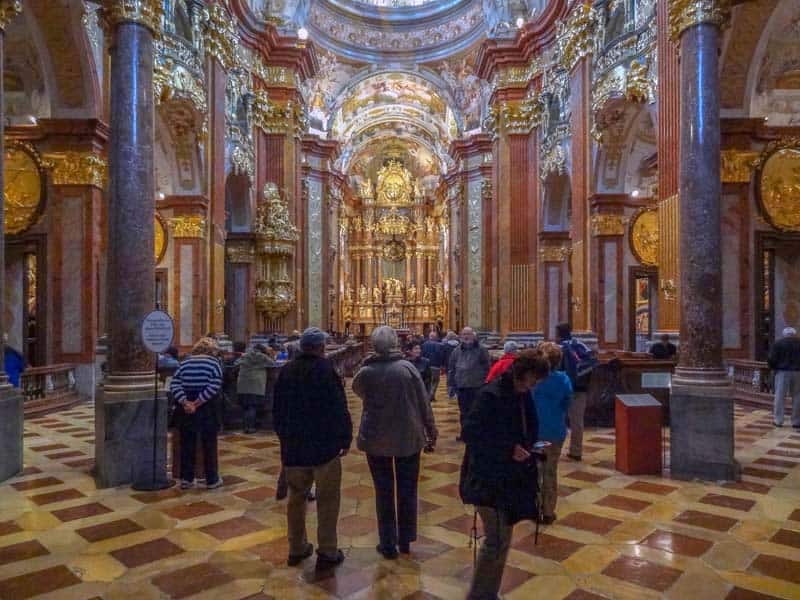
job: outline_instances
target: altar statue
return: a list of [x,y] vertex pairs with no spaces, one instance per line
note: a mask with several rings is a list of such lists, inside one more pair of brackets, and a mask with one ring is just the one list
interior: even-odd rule
[[345,293],[345,300],[347,304],[352,304],[353,302],[353,290],[352,288],[349,284],[346,288]]
[[443,287],[441,283],[437,283],[435,286],[435,303],[440,304],[444,302],[444,292]]
[[376,304],[382,304],[382,294],[381,290],[379,286],[375,286],[373,289],[373,303]]
[[402,296],[402,283],[397,279],[393,279],[392,281],[393,295],[398,296]]
[[431,304],[432,302],[432,290],[429,286],[425,285],[424,287],[423,298],[423,303],[426,304]]
[[359,290],[359,303],[364,304],[369,304],[369,293],[367,287],[363,284],[361,284]]
[[416,303],[417,299],[417,290],[416,286],[412,284],[407,290],[407,303],[412,304]]
[[435,220],[432,216],[425,217],[425,224],[426,232],[429,236],[435,234],[436,230],[436,225]]

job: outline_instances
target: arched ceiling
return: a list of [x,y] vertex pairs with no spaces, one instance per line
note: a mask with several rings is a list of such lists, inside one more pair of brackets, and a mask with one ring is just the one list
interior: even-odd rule
[[311,3],[306,25],[315,43],[350,60],[372,63],[391,62],[419,63],[443,59],[463,51],[482,37],[487,30],[481,0],[398,0],[318,0]]

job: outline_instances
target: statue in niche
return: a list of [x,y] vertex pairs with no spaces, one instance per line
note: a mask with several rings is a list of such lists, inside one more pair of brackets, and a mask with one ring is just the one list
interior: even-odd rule
[[426,304],[431,304],[432,302],[432,290],[430,286],[425,285],[424,287],[423,298],[423,303]]
[[436,222],[434,218],[430,216],[425,218],[425,224],[426,232],[430,235],[434,235],[436,231]]
[[407,291],[407,303],[412,304],[416,303],[417,299],[417,290],[416,286],[412,284]]
[[382,304],[382,294],[381,290],[379,286],[375,286],[373,289],[373,303],[376,304]]
[[374,197],[372,184],[370,179],[366,178],[359,182],[359,196],[363,199],[371,199]]
[[369,304],[369,293],[367,287],[363,284],[361,284],[359,290],[359,302],[362,304]]
[[345,293],[345,300],[347,304],[352,304],[353,302],[353,289],[349,284],[346,288]]
[[435,303],[440,304],[444,302],[444,291],[443,287],[441,283],[437,283],[435,287]]

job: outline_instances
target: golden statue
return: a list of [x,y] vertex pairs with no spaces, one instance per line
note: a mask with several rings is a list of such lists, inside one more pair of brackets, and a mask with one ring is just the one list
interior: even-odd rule
[[414,187],[411,174],[398,160],[390,160],[378,171],[377,190],[377,205],[391,206],[408,205],[413,202]]
[[412,304],[416,303],[417,299],[417,290],[416,286],[412,284],[407,291],[407,303]]
[[352,304],[353,302],[353,288],[349,285],[347,285],[345,292],[345,300],[347,304]]
[[435,286],[435,303],[440,304],[444,302],[444,291],[443,287],[441,283],[437,283]]
[[363,284],[361,284],[359,290],[359,304],[369,304],[369,293],[367,287]]
[[382,304],[382,294],[381,290],[379,286],[375,286],[373,289],[373,303],[376,304]]
[[423,298],[423,303],[426,304],[431,304],[432,302],[432,290],[429,286],[425,285],[424,287]]
[[374,199],[373,187],[370,179],[366,178],[359,182],[359,196],[363,199],[370,200]]

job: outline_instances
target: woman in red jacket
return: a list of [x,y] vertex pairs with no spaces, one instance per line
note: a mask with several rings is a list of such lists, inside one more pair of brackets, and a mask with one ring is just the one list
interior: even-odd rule
[[504,345],[503,349],[504,353],[501,357],[491,368],[487,376],[485,383],[489,383],[494,379],[506,372],[511,366],[517,356],[518,348],[517,344],[513,341],[507,341]]

